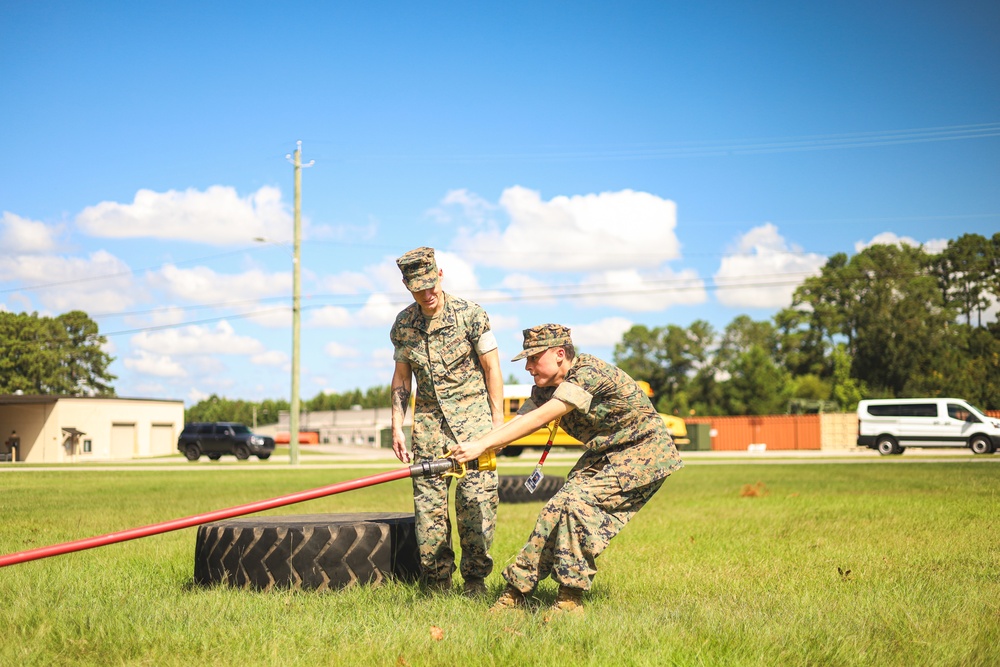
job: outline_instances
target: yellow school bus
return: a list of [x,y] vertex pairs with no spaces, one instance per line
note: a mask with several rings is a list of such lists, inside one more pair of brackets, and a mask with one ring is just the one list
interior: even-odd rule
[[[504,385],[504,406],[505,422],[516,416],[518,410],[530,396],[532,385],[524,384]],[[524,437],[513,442],[501,451],[505,456],[517,456],[521,454],[525,447],[544,447],[548,440],[550,429],[546,426]],[[675,416],[659,413],[677,446],[689,444],[686,426],[683,419]],[[568,434],[560,427],[553,438],[553,446],[582,446],[581,442]],[[649,383],[642,381],[637,382],[649,396],[653,396]]]

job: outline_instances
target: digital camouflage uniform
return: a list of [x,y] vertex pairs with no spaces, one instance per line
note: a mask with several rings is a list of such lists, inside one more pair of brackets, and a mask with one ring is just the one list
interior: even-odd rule
[[[485,376],[479,356],[497,348],[486,312],[475,303],[443,293],[444,307],[434,318],[426,318],[415,302],[397,316],[390,335],[396,361],[409,364],[416,379],[411,453],[415,462],[443,458],[455,444],[480,438],[493,428]],[[461,573],[464,580],[485,579],[494,567],[489,552],[495,532],[497,502],[497,475],[495,471],[470,471],[456,483],[455,511],[462,554]],[[413,481],[417,539],[424,579],[429,583],[449,582],[455,569],[448,504],[449,477],[416,477]]]
[[683,465],[664,423],[641,388],[622,370],[589,354],[578,354],[562,383],[553,388],[533,387],[531,397],[518,412],[524,415],[554,397],[576,408],[561,418],[560,426],[569,434],[584,443],[587,449],[570,472],[564,487],[546,503],[527,542],[513,563],[503,570],[503,579],[523,593],[530,593],[540,581],[551,575],[560,585],[588,591],[596,572],[596,559],[625,525],[649,500],[672,472]]

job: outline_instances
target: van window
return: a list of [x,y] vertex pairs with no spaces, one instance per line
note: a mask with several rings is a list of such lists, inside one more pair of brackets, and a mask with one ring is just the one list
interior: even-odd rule
[[980,420],[967,409],[963,406],[955,404],[948,404],[947,408],[948,410],[948,414],[951,418],[972,423],[978,423]]
[[521,399],[508,399],[509,403],[507,411],[507,415],[515,415],[520,407],[521,403]]
[[926,404],[894,404],[872,405],[868,405],[868,413],[873,416],[888,417],[937,417],[937,406],[934,402]]

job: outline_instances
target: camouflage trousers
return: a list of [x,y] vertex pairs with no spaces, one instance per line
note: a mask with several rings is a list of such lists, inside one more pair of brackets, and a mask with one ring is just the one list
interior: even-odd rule
[[661,479],[647,485],[624,491],[611,465],[598,464],[572,473],[563,488],[546,503],[527,542],[514,561],[502,573],[505,580],[525,594],[532,592],[540,581],[550,576],[561,585],[589,591],[596,572],[596,559],[626,524],[650,499],[666,480]]
[[[469,471],[464,478],[455,481],[455,516],[461,551],[460,571],[464,580],[484,579],[493,571],[493,562],[489,553],[495,533],[498,498],[497,491],[497,475],[495,471]],[[451,528],[448,500],[452,477],[413,478],[415,529],[423,577],[426,582],[450,581],[455,568],[455,553],[452,547]]]

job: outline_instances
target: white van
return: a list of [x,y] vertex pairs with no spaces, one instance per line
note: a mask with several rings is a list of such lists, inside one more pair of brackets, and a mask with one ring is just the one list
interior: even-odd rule
[[893,399],[863,400],[859,403],[857,412],[859,423],[857,446],[876,449],[883,455],[902,454],[906,446],[921,447],[968,447],[976,454],[992,454],[1000,445],[1000,419],[992,418],[963,400],[951,398],[930,398],[926,399]]

